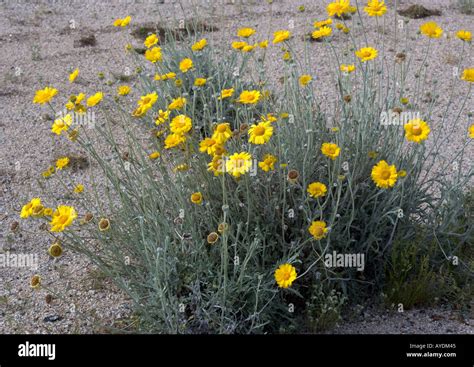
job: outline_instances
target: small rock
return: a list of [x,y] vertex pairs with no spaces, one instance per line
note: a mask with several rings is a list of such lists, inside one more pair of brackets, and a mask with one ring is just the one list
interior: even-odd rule
[[52,315],[45,317],[43,320],[43,322],[51,322],[51,323],[63,320],[63,317],[62,317],[58,315]]

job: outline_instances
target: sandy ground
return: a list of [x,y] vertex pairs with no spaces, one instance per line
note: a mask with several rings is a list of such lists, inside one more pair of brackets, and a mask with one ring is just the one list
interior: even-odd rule
[[[106,78],[100,88],[106,93],[116,89],[116,85],[109,87],[104,82],[111,79],[111,73],[123,74],[129,64],[122,49],[128,41],[138,45],[138,41],[130,35],[130,29],[120,31],[110,25],[116,18],[131,15],[135,25],[161,20],[176,22],[183,18],[181,7],[166,0],[164,5],[155,0],[86,1],[72,0],[30,1],[4,0],[0,2],[0,87],[0,250],[13,252],[38,254],[40,267],[36,270],[30,269],[0,268],[0,333],[77,333],[105,331],[112,326],[121,326],[120,319],[130,315],[130,304],[84,257],[69,251],[57,261],[53,260],[45,253],[50,243],[46,233],[34,234],[27,230],[13,235],[10,230],[11,223],[17,220],[21,204],[39,193],[37,180],[54,159],[62,155],[81,154],[65,140],[51,139],[50,123],[45,121],[46,107],[42,110],[31,103],[35,90],[52,83],[65,96],[84,90],[89,93],[96,92],[99,72],[106,73]],[[325,1],[275,0],[272,6],[260,0],[255,4],[233,5],[231,1],[202,1],[191,1],[204,19],[219,27],[220,31],[210,34],[209,38],[228,40],[240,25],[256,27],[260,35],[267,35],[277,29],[293,27],[293,34],[300,36],[306,34],[314,20],[325,19]],[[402,314],[371,314],[341,325],[334,332],[353,333],[474,333],[468,320],[461,320],[455,312],[443,309],[421,311],[409,311]],[[434,70],[442,70],[430,76],[438,81],[441,107],[450,86],[449,74],[453,64],[458,61],[459,45],[446,38],[439,41],[434,47],[434,57],[428,61]],[[424,0],[416,3],[442,10],[443,15],[435,18],[449,34],[463,27],[472,31],[472,16],[462,14],[456,9],[454,1]],[[325,55],[316,50],[311,53],[318,85],[332,82],[325,76]],[[33,292],[29,287],[29,278],[35,273],[41,273],[49,289]],[[422,39],[414,36],[409,50],[417,63],[421,61]],[[90,47],[75,47],[80,37],[91,34],[97,38],[97,45]],[[95,166],[72,173],[75,182],[86,182]],[[67,75],[76,67],[81,69],[80,81],[72,87],[67,81]],[[472,47],[466,54],[463,64],[473,66]],[[423,20],[412,20],[408,25],[414,34]],[[458,134],[465,134],[465,123],[460,127],[450,127]],[[387,16],[387,22],[393,21],[393,13],[391,9]],[[305,5],[305,13],[297,12],[298,5]],[[467,87],[456,92],[459,98],[466,92]],[[414,2],[400,1],[402,8]],[[275,58],[275,69],[281,63]],[[466,109],[472,112],[472,101]],[[463,115],[461,120],[466,121],[468,115]],[[387,1],[390,8],[393,1]],[[322,100],[328,96],[320,95]]]

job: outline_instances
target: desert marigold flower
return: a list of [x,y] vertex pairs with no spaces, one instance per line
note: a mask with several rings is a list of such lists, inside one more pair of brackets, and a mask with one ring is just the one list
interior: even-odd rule
[[181,59],[179,66],[179,70],[180,68],[181,72],[185,73],[191,69],[193,68],[193,62],[190,58],[186,58],[182,60]]
[[228,89],[223,89],[219,98],[218,99],[220,100],[225,99],[231,97],[234,93],[234,88],[230,88]]
[[77,193],[82,193],[84,190],[84,186],[81,184],[79,184],[74,187],[74,192]]
[[154,160],[160,157],[161,154],[157,151],[155,151],[149,154],[149,159]]
[[192,127],[192,122],[191,118],[181,114],[182,115],[178,115],[173,118],[170,124],[170,129],[172,133],[177,134],[184,134],[190,131]]
[[97,92],[97,93],[91,96],[87,99],[87,106],[92,107],[96,105],[102,101],[103,97],[103,93],[101,92]]
[[70,161],[68,157],[61,157],[63,158],[59,158],[56,162],[56,169],[61,170],[66,167],[68,166],[69,162]]
[[414,142],[419,143],[427,139],[430,132],[430,128],[426,122],[420,119],[412,119],[408,123],[404,125],[405,135],[406,139]]
[[159,47],[154,47],[150,49],[148,49],[146,50],[144,55],[147,60],[153,63],[155,63],[162,60],[162,55],[161,48]]
[[350,1],[348,0],[338,0],[328,4],[326,9],[328,14],[328,16],[334,16],[341,17],[345,14],[349,12],[350,8]]
[[400,170],[400,172],[399,170],[397,174],[399,178],[400,176],[401,178],[406,177],[407,173],[406,170]]
[[74,208],[69,206],[64,206],[62,205],[57,207],[57,208],[54,212],[50,223],[51,227],[50,232],[60,232],[64,231],[67,227],[71,225],[74,220],[77,216],[77,214]]
[[55,173],[55,168],[54,166],[50,166],[47,170],[42,173],[42,175],[44,178],[48,178],[53,174]]
[[289,51],[285,51],[282,57],[282,58],[284,61],[288,61],[291,60],[292,56],[291,58],[291,53]]
[[69,82],[72,83],[75,81],[79,74],[79,70],[77,67],[69,76]]
[[63,252],[62,246],[61,246],[59,242],[55,242],[49,247],[48,251],[49,255],[55,258],[57,258],[61,256]]
[[183,83],[182,79],[176,79],[175,82],[175,86],[179,88],[180,87],[181,87]]
[[72,123],[72,117],[69,113],[63,117],[55,120],[54,121],[51,130],[54,134],[59,135],[63,132],[67,131],[69,127]]
[[190,198],[192,203],[197,204],[201,204],[203,200],[203,197],[201,192],[196,192],[192,194]]
[[36,289],[40,288],[41,284],[41,276],[36,274],[36,275],[33,276],[30,281],[30,286],[31,288]]
[[267,143],[270,139],[273,133],[273,127],[272,127],[270,122],[261,122],[256,125],[255,124],[251,126],[248,133],[249,135],[249,142],[255,144],[259,145]]
[[113,24],[116,27],[125,27],[130,23],[131,19],[131,17],[130,16],[126,16],[128,17],[116,19]]
[[322,26],[322,27],[312,32],[311,37],[316,40],[326,37],[330,36],[332,33],[332,28],[331,28],[327,26]]
[[244,90],[240,95],[238,101],[239,102],[243,104],[257,104],[261,97],[261,93],[259,91],[255,90],[247,91],[249,90]]
[[474,138],[474,124],[471,124],[469,128],[469,136],[471,139]]
[[331,25],[333,22],[334,21],[330,18],[327,19],[322,21],[317,21],[313,24],[314,28],[322,28],[320,27]]
[[196,78],[194,82],[194,86],[200,87],[205,85],[207,81],[207,79],[203,78]]
[[207,237],[207,243],[209,244],[213,244],[217,242],[219,238],[219,235],[215,232],[211,232]]
[[340,147],[337,146],[337,144],[331,143],[323,143],[321,148],[321,152],[326,156],[331,159],[334,160],[339,156],[340,152]]
[[369,47],[365,47],[360,49],[355,52],[356,56],[362,61],[360,62],[365,62],[376,58],[378,56],[378,52],[375,48]]
[[320,240],[327,236],[328,229],[326,226],[326,222],[324,221],[313,221],[308,229],[308,230],[315,240]]
[[169,111],[174,110],[181,109],[185,106],[186,102],[186,98],[182,97],[178,97],[178,98],[173,99],[171,103],[169,104],[168,109]]
[[456,33],[457,38],[458,38],[463,41],[467,42],[471,42],[472,38],[472,33],[468,31],[464,30],[461,30]]
[[106,231],[110,229],[110,220],[106,218],[101,218],[98,225],[100,231]]
[[266,154],[261,162],[258,163],[258,165],[262,170],[266,172],[275,170],[274,169],[274,165],[277,161],[277,159],[274,155],[270,154]]
[[151,34],[145,39],[144,43],[145,47],[150,48],[159,42],[159,37],[155,34]]
[[281,265],[280,265],[278,269],[275,270],[274,277],[277,284],[280,288],[287,288],[291,286],[294,281],[297,277],[297,275],[295,267],[290,264],[286,263]]
[[400,98],[400,102],[402,105],[406,105],[409,104],[409,99],[405,97],[401,97],[403,98]]
[[252,164],[252,156],[247,152],[241,152],[239,153],[235,153],[229,157],[226,162],[226,172],[230,174],[236,178],[240,178],[240,176],[250,171]]
[[128,95],[130,93],[131,89],[130,87],[126,85],[122,85],[117,88],[117,93],[122,96]]
[[258,44],[252,45],[250,45],[248,44],[241,48],[242,53],[243,52],[250,52],[254,50],[257,45]]
[[379,17],[385,14],[387,10],[387,8],[384,3],[384,1],[374,0],[369,0],[367,5],[364,9],[365,12],[371,17]]
[[165,122],[169,119],[170,112],[168,110],[164,111],[160,109],[158,112],[157,119],[156,117],[155,124],[158,125],[162,124]]
[[57,89],[49,87],[45,87],[44,89],[36,91],[33,101],[33,103],[40,104],[44,104],[50,102],[53,97],[58,93]]
[[193,44],[191,48],[193,52],[194,51],[200,51],[204,49],[207,45],[207,40],[205,39],[201,39],[201,40]]
[[341,64],[340,67],[340,71],[347,74],[354,72],[356,68],[355,65],[351,64]]
[[34,212],[36,207],[43,207],[42,203],[40,198],[33,198],[29,203],[25,204],[22,208],[20,215],[21,218],[25,219],[33,215],[33,211]]
[[310,196],[314,198],[322,197],[326,195],[327,189],[326,185],[320,182],[314,182],[310,184],[309,184],[307,188],[307,191]]
[[256,30],[252,28],[246,27],[247,28],[242,28],[237,31],[237,36],[244,38],[247,38],[251,36],[256,33]]
[[218,144],[224,144],[228,139],[232,137],[232,134],[229,123],[219,123],[215,128],[212,137]]
[[200,152],[206,153],[210,155],[213,155],[215,150],[216,145],[218,145],[217,141],[214,139],[210,138],[206,138],[200,142],[199,147]]
[[208,170],[209,172],[213,172],[214,176],[218,176],[224,173],[225,171],[225,161],[223,157],[218,155],[214,155],[211,162],[209,163],[208,164]]
[[155,104],[158,98],[157,92],[153,92],[146,95],[140,97],[140,98],[137,102],[137,104],[142,110],[146,112],[147,111]]
[[186,139],[183,135],[179,134],[169,134],[165,139],[164,143],[165,145],[165,149],[169,149],[178,146],[186,141]]
[[[290,183],[294,184],[297,183],[299,176],[299,172],[296,170],[292,169],[291,171],[290,169],[287,175],[287,179]],[[283,165],[280,166],[284,167]]]
[[440,38],[443,32],[442,28],[440,28],[436,22],[433,21],[422,24],[419,28],[421,33],[430,38]]
[[248,45],[247,42],[243,41],[234,41],[233,43],[232,41],[231,47],[237,50],[241,50],[246,46]]
[[51,217],[53,213],[53,209],[51,208],[45,208],[43,214],[44,216],[48,216]]
[[264,41],[259,42],[259,44],[258,44],[260,48],[265,49],[268,47],[269,42],[268,40],[264,40]]
[[371,174],[372,179],[377,187],[385,189],[390,188],[394,186],[397,180],[398,176],[397,171],[395,165],[390,165],[384,160],[380,160],[373,168]]
[[309,75],[306,74],[299,77],[299,82],[300,86],[304,87],[305,86],[312,80],[312,77]]
[[474,82],[474,68],[469,68],[471,69],[465,69],[462,74],[461,79],[468,82]]
[[279,30],[273,33],[273,39],[272,43],[274,44],[277,44],[283,42],[287,40],[291,37],[291,32],[287,30]]

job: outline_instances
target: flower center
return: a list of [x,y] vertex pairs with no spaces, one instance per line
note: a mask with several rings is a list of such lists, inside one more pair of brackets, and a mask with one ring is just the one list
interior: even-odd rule
[[417,136],[421,134],[422,132],[422,130],[420,126],[414,126],[412,129],[412,134]]
[[382,179],[386,180],[390,178],[391,174],[390,171],[386,170],[384,170],[381,174]]
[[289,280],[289,279],[291,275],[289,272],[285,272],[282,276],[283,279],[285,280]]
[[322,236],[323,234],[323,229],[320,227],[315,227],[314,232],[315,235],[318,236]]
[[261,136],[265,134],[265,127],[259,126],[257,126],[254,130],[254,134],[258,136]]
[[226,128],[228,128],[224,125],[220,125],[217,127],[217,131],[220,133],[222,133],[226,132]]

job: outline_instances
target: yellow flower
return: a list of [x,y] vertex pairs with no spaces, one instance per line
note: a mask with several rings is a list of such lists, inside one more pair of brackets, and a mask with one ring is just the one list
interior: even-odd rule
[[323,21],[317,21],[313,24],[314,28],[322,28],[320,27],[331,25],[333,22],[331,18],[329,18]]
[[466,42],[470,42],[472,40],[472,36],[471,32],[465,30],[461,30],[457,32],[456,35],[459,39]]
[[259,162],[258,165],[262,170],[266,172],[275,170],[274,169],[274,165],[277,161],[277,159],[274,155],[268,154],[267,154],[263,157],[263,161]]
[[162,60],[162,55],[161,48],[159,47],[154,47],[146,50],[144,55],[147,60],[153,63],[155,63]]
[[169,149],[177,146],[185,142],[187,140],[186,139],[183,135],[175,134],[169,134],[166,138],[164,144],[165,142],[165,149]]
[[187,58],[186,58],[182,60],[181,59],[179,66],[180,70],[184,73],[185,73],[190,70],[193,66],[193,62],[191,59]]
[[406,139],[414,142],[419,143],[427,139],[430,132],[430,128],[426,122],[420,119],[409,120],[411,121],[404,125],[405,135]]
[[330,36],[332,33],[332,28],[331,28],[327,26],[323,26],[317,30],[313,31],[311,35],[313,39],[318,39]]
[[256,45],[250,45],[249,44],[245,45],[242,49],[241,48],[242,52],[250,52],[254,50],[254,48],[258,45],[254,44]]
[[395,165],[390,165],[384,160],[380,160],[373,168],[371,174],[372,179],[377,187],[386,189],[394,186],[397,180],[398,176]]
[[61,170],[66,167],[69,163],[69,158],[67,157],[61,157],[63,158],[59,158],[56,162],[56,169]]
[[201,39],[201,40],[193,44],[191,48],[193,52],[194,51],[199,51],[205,48],[207,44],[207,40],[205,39]]
[[69,127],[72,123],[72,115],[68,114],[62,118],[56,119],[53,124],[51,130],[51,131],[57,135],[60,135],[63,131],[67,131]]
[[379,52],[375,49],[371,47],[364,47],[355,52],[356,56],[362,61],[360,62],[365,62],[373,59],[377,57],[378,53]]
[[103,98],[103,93],[101,92],[97,92],[97,93],[91,96],[87,99],[87,106],[92,107],[100,103]]
[[251,36],[256,33],[256,30],[252,28],[242,28],[238,30],[237,35],[240,37],[247,38]]
[[270,139],[273,133],[273,127],[272,127],[270,122],[261,122],[256,125],[255,124],[251,126],[248,133],[249,135],[249,142],[255,144],[259,145],[267,143]]
[[62,232],[66,228],[71,225],[74,220],[77,216],[77,214],[74,208],[69,206],[65,206],[61,205],[60,207],[59,205],[53,214],[50,224],[51,226],[50,232]]
[[41,199],[39,198],[33,198],[29,203],[25,204],[22,208],[20,215],[21,218],[25,219],[33,215],[34,212],[38,212],[38,208],[43,208],[43,206],[41,203]]
[[181,87],[183,82],[181,79],[177,79],[175,82],[175,86],[177,87]]
[[206,138],[200,142],[199,147],[199,151],[210,155],[214,155],[216,145],[219,145],[216,140],[215,140],[211,138]]
[[474,124],[471,124],[469,128],[469,136],[471,139],[474,138]]
[[156,118],[155,124],[158,125],[162,124],[163,123],[167,120],[169,119],[170,112],[168,111],[164,111],[160,109],[158,113],[157,120]]
[[137,104],[142,110],[144,112],[148,111],[156,102],[158,98],[157,92],[153,92],[146,95],[140,97],[140,98],[137,102]]
[[384,1],[374,0],[369,0],[367,5],[364,9],[365,12],[371,17],[378,17],[383,15],[386,13],[387,9],[384,3]]
[[214,173],[214,176],[218,176],[224,173],[225,169],[225,161],[222,157],[222,156],[215,155],[212,160],[208,165],[208,171]]
[[326,156],[333,160],[334,160],[338,157],[340,153],[340,149],[336,144],[332,143],[323,143],[321,148],[321,152]]
[[168,110],[172,111],[170,110],[182,109],[186,103],[186,98],[182,97],[178,97],[178,98],[171,100],[173,101],[169,104],[168,109]]
[[461,79],[468,82],[474,82],[474,68],[469,68],[471,69],[466,69],[463,71],[463,75],[462,75]]
[[196,78],[194,82],[194,86],[200,87],[205,85],[207,81],[205,78]]
[[45,87],[44,89],[36,91],[33,101],[33,103],[42,104],[44,104],[50,102],[53,97],[58,93],[57,89],[49,87]]
[[309,75],[306,75],[306,74],[299,77],[299,84],[303,87],[307,85],[312,79],[313,78]]
[[316,198],[325,196],[327,191],[327,186],[320,182],[314,182],[310,184],[309,183],[307,190],[307,191],[311,197]]
[[342,15],[349,12],[350,8],[350,1],[348,0],[338,0],[328,4],[326,9],[329,16],[333,16],[342,17]]
[[323,239],[327,235],[328,229],[326,226],[326,222],[322,221],[313,221],[308,229],[310,233],[313,237],[314,239],[319,240]]
[[202,203],[203,199],[202,193],[200,192],[196,192],[192,194],[190,200],[191,198],[191,202],[198,205]]
[[74,187],[74,192],[77,193],[82,193],[84,190],[84,186],[81,184],[79,184]]
[[398,177],[402,177],[400,178],[406,177],[407,173],[406,170],[400,170],[398,173]]
[[268,40],[264,40],[264,41],[259,42],[259,47],[263,49],[266,49],[268,46],[269,42]]
[[240,178],[240,176],[250,171],[252,164],[252,158],[250,154],[246,152],[242,152],[238,153],[235,153],[228,158],[226,162],[226,172],[230,174],[236,178]]
[[232,137],[232,134],[229,123],[221,123],[216,126],[216,127],[212,136],[212,140],[213,139],[219,144],[224,144],[228,139]]
[[46,216],[52,216],[53,212],[53,209],[51,208],[45,208],[43,213],[45,217]]
[[261,94],[259,91],[253,90],[251,91],[245,90],[240,94],[238,102],[239,102],[243,104],[256,104],[260,100]]
[[151,34],[145,39],[144,44],[148,49],[159,42],[159,37],[155,34]]
[[233,48],[237,50],[241,50],[243,48],[248,45],[245,41],[235,41],[231,43],[232,48]]
[[297,277],[296,269],[290,264],[286,263],[281,265],[280,265],[278,269],[275,270],[274,277],[277,284],[280,288],[287,288],[291,286],[294,281]]
[[157,151],[152,152],[151,155],[150,153],[148,157],[150,158],[148,159],[154,160],[160,157],[160,153]]
[[74,82],[79,74],[79,70],[77,67],[69,76],[69,82],[72,83]]
[[356,69],[355,65],[351,64],[341,64],[340,67],[340,71],[347,74],[352,73]]
[[262,122],[268,122],[272,123],[276,121],[277,121],[277,117],[276,117],[271,113],[269,113],[265,116],[263,115],[260,117]]
[[36,275],[33,276],[30,281],[30,286],[31,288],[36,289],[40,288],[41,284],[41,276],[40,276],[36,274]]
[[55,242],[49,247],[48,251],[49,255],[55,258],[57,258],[61,256],[63,252],[63,250],[59,242]]
[[126,85],[122,85],[117,88],[117,93],[122,96],[128,95],[130,93],[131,89],[130,87]]
[[106,231],[110,229],[110,220],[106,218],[101,218],[98,225],[100,231]]
[[225,99],[231,97],[234,93],[234,88],[229,88],[231,89],[223,89],[219,98],[218,99],[220,100]]
[[290,31],[284,30],[279,30],[275,32],[273,36],[274,37],[272,43],[275,44],[280,43],[289,39],[291,35]]
[[182,115],[178,115],[173,118],[170,124],[170,129],[172,133],[176,134],[181,135],[190,131],[192,127],[192,123],[191,118],[181,114]]
[[128,16],[124,18],[120,18],[114,21],[113,25],[116,27],[123,27],[127,26],[130,22],[132,17]]
[[437,23],[433,21],[425,23],[424,24],[420,26],[420,32],[426,36],[430,38],[440,38],[443,32],[443,30],[439,27]]
[[400,104],[401,102],[404,106],[405,105],[409,104],[409,99],[405,97],[401,97],[403,98],[400,98]]

